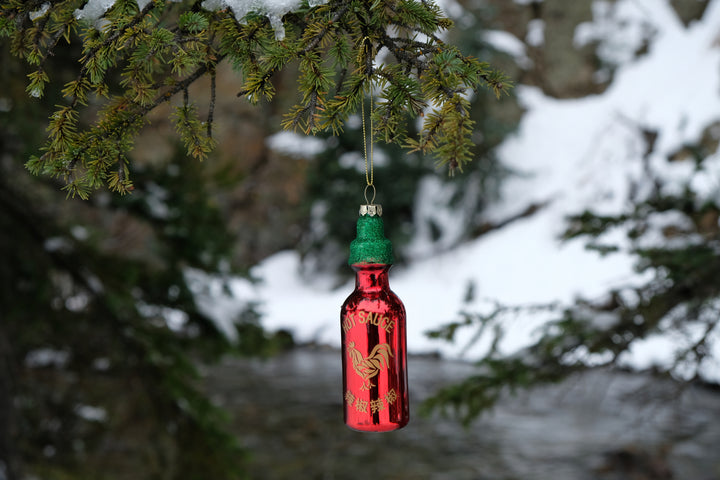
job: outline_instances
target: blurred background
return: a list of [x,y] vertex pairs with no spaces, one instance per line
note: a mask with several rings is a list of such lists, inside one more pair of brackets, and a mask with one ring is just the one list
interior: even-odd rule
[[[720,480],[720,330],[717,326],[720,307],[720,0],[460,0],[441,3],[456,24],[446,40],[509,74],[517,87],[498,101],[489,90],[473,94],[475,160],[460,174],[450,178],[428,158],[377,142],[375,149],[375,184],[397,260],[390,283],[408,308],[411,425],[396,433],[371,435],[351,432],[342,424],[338,311],[354,282],[346,259],[365,185],[361,119],[352,117],[342,137],[308,137],[280,131],[281,118],[297,97],[292,71],[278,76],[276,101],[252,106],[236,96],[240,81],[229,68],[218,72],[215,136],[219,146],[206,163],[187,159],[163,107],[154,111],[133,152],[134,193],[124,197],[99,190],[87,201],[66,198],[57,182],[28,174],[23,163],[43,144],[48,113],[61,98],[30,99],[25,92],[27,67],[2,48],[0,121],[0,479],[299,479],[684,479]],[[476,364],[477,359],[505,360],[543,354],[556,362],[526,370]],[[60,83],[74,77],[70,57],[50,61]],[[482,393],[469,378],[496,378]]]

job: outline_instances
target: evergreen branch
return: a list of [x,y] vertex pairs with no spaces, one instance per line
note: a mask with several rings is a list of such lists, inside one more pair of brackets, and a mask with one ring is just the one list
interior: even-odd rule
[[120,29],[114,31],[101,43],[93,47],[85,54],[81,60],[82,65],[79,76],[84,76],[88,69],[87,65],[91,58],[95,58],[100,51],[109,47],[124,34],[132,29],[140,23],[156,6],[155,2],[151,1],[141,10],[135,15],[127,25]]
[[351,5],[351,0],[347,0],[339,4],[338,9],[333,16],[321,30],[318,34],[314,36],[310,42],[303,48],[302,53],[305,54],[315,49],[331,30],[331,25],[337,24],[340,20],[348,11]]
[[176,82],[166,90],[158,95],[152,103],[144,106],[138,104],[136,110],[131,117],[132,121],[145,116],[160,105],[171,100],[178,93],[187,91],[188,87],[208,73],[214,70],[216,65],[224,60],[225,54],[220,54],[211,62],[205,63],[200,66],[190,75],[181,80]]
[[[98,126],[96,134],[82,142],[81,147],[70,151],[67,146],[69,134],[66,129],[60,129],[64,122],[57,127],[62,135],[51,144],[48,152],[32,164],[37,171],[60,154],[66,152],[71,155],[61,170],[55,173],[62,175],[68,182],[67,190],[69,196],[77,195],[85,199],[89,192],[85,183],[90,180],[90,187],[102,179],[110,166],[118,161],[120,152],[102,154],[103,162],[94,162],[89,172],[79,176],[75,173],[79,162],[84,165],[83,159],[109,139],[116,138],[113,144],[122,145],[121,139],[122,131],[128,134],[138,128],[138,123],[149,113],[163,103],[167,102],[180,92],[186,95],[188,87],[207,73],[214,66],[214,62],[199,67],[195,72],[158,95],[153,102],[142,104],[126,100],[120,102],[113,108],[105,113]],[[213,144],[210,138],[202,140],[196,135],[189,135],[186,144],[192,155],[203,159]],[[118,192],[125,193],[133,186],[127,177],[127,169],[123,167],[123,177],[118,176],[113,185]],[[187,111],[180,117],[187,131],[195,131],[195,126],[189,119]],[[67,106],[62,112],[74,113],[72,119],[76,122],[76,111]],[[221,62],[224,56],[220,55],[217,60]],[[183,103],[187,106],[188,101],[186,96]],[[58,119],[63,119],[64,115],[58,115]],[[115,122],[105,123],[114,118]],[[127,130],[134,125],[133,129]]]
[[[62,89],[70,110],[59,112],[42,156],[28,161],[28,168],[37,173],[45,172],[68,179],[73,190],[84,181],[93,187],[109,180],[114,188],[128,179],[124,168],[111,169],[132,146],[132,138],[142,126],[144,117],[159,105],[171,99],[203,75],[210,76],[209,103],[204,134],[197,133],[197,115],[187,104],[177,116],[179,132],[192,155],[204,158],[212,141],[216,103],[216,66],[226,58],[243,74],[243,85],[238,94],[253,102],[274,97],[273,76],[295,61],[299,66],[298,87],[301,101],[286,114],[282,126],[311,133],[323,130],[339,133],[348,116],[359,107],[367,90],[376,83],[381,89],[375,114],[375,132],[412,150],[436,153],[440,163],[449,165],[451,173],[470,160],[472,122],[465,97],[468,91],[485,84],[498,95],[508,88],[507,78],[471,57],[464,57],[457,48],[443,43],[438,34],[453,25],[435,5],[414,0],[387,2],[359,2],[355,0],[339,0],[314,8],[305,7],[283,18],[286,38],[278,43],[267,16],[249,16],[242,26],[229,10],[206,12],[198,2],[190,9],[170,7],[159,1],[151,1],[139,11],[129,3],[117,3],[104,14],[109,24],[102,32],[85,25],[80,32],[83,49],[77,76]],[[27,62],[40,66],[29,78],[28,92],[39,95],[49,80],[42,66],[63,35],[68,38],[76,23],[71,2],[50,3],[48,17],[31,24],[27,8],[19,9],[23,24],[10,32],[13,53],[24,52]],[[80,129],[74,113],[88,106],[91,93],[109,98],[98,122]],[[424,116],[424,128],[416,138],[406,138],[411,116]],[[110,97],[109,72],[120,68],[120,94]],[[376,65],[378,52],[387,49],[393,61]],[[115,146],[107,143],[117,128],[129,129],[117,138]],[[92,159],[91,155],[104,155],[104,160]]]

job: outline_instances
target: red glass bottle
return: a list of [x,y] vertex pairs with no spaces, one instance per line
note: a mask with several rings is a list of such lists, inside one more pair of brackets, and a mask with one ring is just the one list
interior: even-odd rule
[[355,430],[366,432],[381,432],[399,429],[406,425],[409,419],[406,350],[406,317],[404,305],[389,288],[388,273],[393,260],[391,243],[384,236],[380,205],[362,206],[357,226],[357,238],[351,244],[350,264],[356,273],[355,289],[343,304],[341,311],[344,417],[346,425]]

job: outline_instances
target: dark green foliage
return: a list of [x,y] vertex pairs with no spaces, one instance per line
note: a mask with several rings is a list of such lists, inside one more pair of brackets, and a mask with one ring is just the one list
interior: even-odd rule
[[[718,305],[720,294],[720,258],[718,254],[720,205],[700,199],[688,188],[682,196],[660,195],[659,190],[652,197],[638,202],[631,213],[614,216],[605,216],[584,212],[569,219],[568,238],[589,237],[588,248],[595,249],[605,233],[620,228],[627,233],[632,252],[637,258],[636,269],[645,274],[645,283],[610,291],[606,297],[594,300],[580,299],[573,305],[562,309],[555,305],[524,307],[497,306],[490,314],[462,314],[461,319],[430,333],[433,337],[453,341],[467,328],[476,332],[468,344],[473,345],[483,334],[492,337],[492,346],[478,363],[478,374],[442,391],[425,405],[426,411],[451,409],[467,423],[491,407],[501,395],[518,389],[561,380],[572,374],[589,368],[625,366],[624,359],[634,344],[658,335],[675,339],[671,362],[652,366],[656,374],[667,375],[679,381],[705,381],[702,370],[710,368],[717,359],[712,356],[713,334],[720,324]],[[496,347],[506,329],[508,314],[520,316],[534,314],[540,309],[552,314],[534,343],[510,357],[500,354]],[[667,224],[657,222],[658,217],[670,213],[685,220]],[[620,245],[609,244],[605,253],[620,250]]]
[[[0,458],[11,480],[33,475],[45,479],[105,479],[242,478],[246,456],[233,435],[228,434],[226,415],[206,398],[197,366],[239,349],[244,353],[259,354],[276,347],[274,339],[257,330],[257,320],[250,310],[237,320],[240,332],[254,331],[234,347],[199,310],[183,273],[189,267],[217,274],[228,261],[233,243],[217,205],[199,180],[202,166],[180,154],[172,167],[134,169],[136,192],[130,196],[99,195],[86,202],[67,200],[48,177],[33,178],[21,167],[27,152],[43,138],[44,108],[56,102],[51,93],[38,102],[23,102],[24,88],[19,64],[3,54],[3,98],[12,107],[0,113],[0,310]],[[49,65],[56,76],[64,76],[64,58],[56,58]]]
[[[208,320],[199,313],[176,265],[169,260],[177,255],[161,249],[155,262],[102,253],[96,242],[108,242],[90,229],[85,240],[62,224],[23,193],[3,181],[0,197],[4,214],[0,218],[0,251],[2,255],[0,302],[2,314],[0,336],[9,350],[2,349],[2,357],[7,366],[0,375],[12,380],[11,435],[13,439],[11,455],[3,456],[16,471],[24,470],[41,474],[43,478],[122,478],[123,468],[146,472],[137,478],[206,478],[209,473],[218,478],[239,478],[243,455],[232,436],[224,430],[224,415],[202,394],[193,357],[209,359],[230,348]],[[167,319],[170,312],[181,315],[185,322],[174,327]],[[97,420],[82,414],[87,407],[104,413]],[[153,438],[152,446],[137,443],[138,435]],[[121,470],[103,472],[102,465],[114,465]],[[51,361],[31,360],[48,354]]]
[[[278,41],[267,17],[249,14],[241,25],[229,9],[213,12],[190,5],[154,0],[140,11],[134,1],[118,2],[104,14],[102,31],[73,15],[84,3],[78,0],[51,2],[43,15],[38,15],[43,2],[0,1],[0,34],[8,40],[10,51],[33,67],[28,76],[27,92],[38,98],[58,80],[50,78],[45,67],[50,57],[81,42],[77,75],[64,85],[63,97],[48,125],[48,137],[41,155],[33,156],[27,165],[31,172],[61,178],[69,195],[85,198],[101,185],[124,194],[132,189],[127,155],[149,112],[183,94],[175,115],[177,130],[190,156],[203,160],[215,146],[212,137],[214,88],[209,92],[210,110],[198,113],[188,99],[188,87],[199,78],[213,75],[218,64],[226,59],[245,79],[239,94],[254,102],[274,97],[273,75],[292,64],[298,67],[299,103],[290,109],[283,123],[286,128],[299,128],[307,133],[338,132],[373,86],[379,87],[376,128],[379,138],[425,152],[433,152],[453,171],[472,160],[470,136],[474,123],[469,114],[468,93],[485,84],[498,96],[510,86],[505,76],[472,57],[468,57],[436,36],[453,25],[433,3],[414,1],[368,2],[356,0],[332,0],[328,4],[287,14],[284,19],[285,39]],[[407,122],[427,111],[422,130],[416,135],[408,135]],[[378,53],[384,48],[389,53],[377,67]],[[112,80],[119,73],[119,84]],[[90,119],[97,110],[97,120]]]
[[[553,304],[516,307],[504,306],[497,304],[489,314],[462,313],[459,319],[427,333],[429,337],[450,341],[456,341],[459,333],[469,328],[474,332],[465,343],[465,349],[472,347],[484,335],[492,338],[487,352],[477,364],[478,373],[456,384],[441,390],[423,404],[422,411],[427,414],[435,410],[451,412],[462,420],[466,425],[480,414],[492,408],[503,394],[512,393],[521,388],[526,388],[536,383],[560,380],[570,373],[560,368],[561,355],[557,356],[558,351],[550,352],[553,341],[551,335],[526,351],[512,357],[505,357],[498,349],[505,332],[504,321],[511,315],[515,316],[527,313],[551,312],[556,310],[557,306]],[[473,296],[471,287],[467,300],[471,301]]]

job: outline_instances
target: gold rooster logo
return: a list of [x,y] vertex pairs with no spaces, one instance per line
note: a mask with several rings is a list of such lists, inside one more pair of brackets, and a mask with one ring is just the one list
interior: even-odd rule
[[360,390],[368,390],[376,384],[371,383],[370,379],[378,375],[381,369],[389,365],[389,358],[394,356],[388,343],[377,344],[370,353],[367,358],[363,358],[361,352],[355,348],[355,343],[351,341],[348,345],[348,355],[357,374],[361,376],[364,382]]

